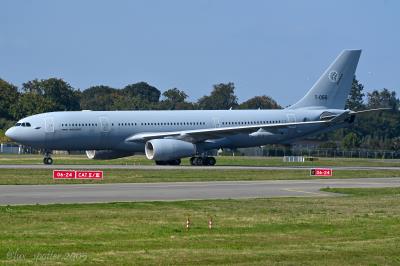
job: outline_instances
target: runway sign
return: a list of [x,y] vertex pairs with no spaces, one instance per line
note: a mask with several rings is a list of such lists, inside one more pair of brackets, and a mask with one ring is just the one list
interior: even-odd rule
[[103,179],[103,171],[91,171],[71,170],[53,170],[53,179]]
[[331,176],[333,175],[333,171],[332,169],[324,168],[315,168],[310,170],[310,175],[313,176]]

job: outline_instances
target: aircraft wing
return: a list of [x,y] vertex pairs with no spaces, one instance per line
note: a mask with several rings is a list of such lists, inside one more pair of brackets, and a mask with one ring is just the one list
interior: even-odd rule
[[261,129],[267,131],[283,128],[297,127],[311,125],[320,125],[327,124],[331,123],[331,120],[326,120],[324,121],[294,122],[290,123],[263,124],[242,126],[230,127],[215,128],[201,129],[189,130],[166,132],[157,132],[139,133],[134,135],[127,138],[126,141],[131,142],[145,142],[152,139],[171,138],[183,140],[194,143],[202,141],[209,139],[215,139],[225,137],[230,135],[234,135],[242,133],[252,133],[257,131]]
[[354,121],[356,115],[377,111],[387,110],[391,108],[380,108],[376,109],[372,109],[360,111],[355,111],[347,110],[338,115],[327,116],[322,119],[317,121],[299,122],[284,123],[251,125],[230,127],[212,128],[164,132],[155,132],[139,133],[131,136],[126,139],[127,142],[145,142],[152,139],[169,138],[178,139],[194,143],[200,142],[209,139],[216,139],[238,134],[243,133],[253,133],[259,131],[259,130],[270,131],[283,128],[299,127],[311,125],[324,125],[329,126],[333,124],[337,124]]

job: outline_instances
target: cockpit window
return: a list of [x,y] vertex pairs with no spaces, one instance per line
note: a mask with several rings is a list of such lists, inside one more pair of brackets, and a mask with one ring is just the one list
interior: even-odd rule
[[25,127],[31,127],[31,124],[28,122],[24,122],[22,123],[16,123],[15,126],[18,127],[20,126]]

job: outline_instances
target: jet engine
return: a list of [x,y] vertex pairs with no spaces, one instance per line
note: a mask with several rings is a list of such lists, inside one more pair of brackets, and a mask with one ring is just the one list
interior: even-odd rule
[[192,156],[196,154],[196,146],[193,144],[185,141],[173,139],[155,139],[148,141],[145,145],[145,153],[147,158],[151,160],[160,161],[165,161],[183,158],[184,157],[188,157]]
[[132,152],[121,151],[113,150],[88,150],[87,149],[86,154],[89,159],[99,160],[110,159],[115,159],[130,156],[131,156],[135,154]]

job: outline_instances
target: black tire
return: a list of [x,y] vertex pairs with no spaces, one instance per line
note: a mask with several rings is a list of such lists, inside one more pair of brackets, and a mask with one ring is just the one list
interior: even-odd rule
[[196,166],[200,166],[203,165],[203,158],[201,157],[196,157],[194,161]]
[[216,159],[213,157],[208,157],[208,161],[207,159],[208,163],[209,166],[214,166],[216,163]]
[[45,157],[43,160],[43,163],[47,165],[49,165],[53,164],[53,159],[49,157]]
[[167,165],[167,162],[165,161],[155,161],[155,164],[158,165]]
[[190,160],[190,165],[194,166],[195,164],[196,166],[195,161],[196,161],[196,157],[191,157]]

